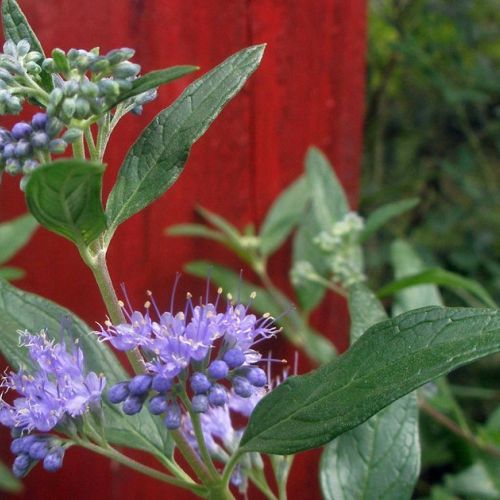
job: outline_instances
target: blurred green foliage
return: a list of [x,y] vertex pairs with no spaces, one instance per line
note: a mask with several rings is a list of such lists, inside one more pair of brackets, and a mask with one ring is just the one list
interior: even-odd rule
[[[405,236],[427,260],[428,264],[456,272],[480,282],[498,302],[500,298],[500,241],[498,228],[500,220],[500,6],[499,0],[370,0],[367,111],[361,206],[363,213],[371,213],[377,207],[390,201],[414,196],[420,199],[418,207],[402,217],[397,218],[369,239],[366,254],[369,273],[376,286],[383,284],[391,273],[388,263],[389,246],[395,237]],[[458,436],[427,416],[422,416],[423,471],[415,496],[437,500],[499,498],[499,461],[469,446]],[[474,427],[485,444],[499,444],[499,357],[460,371],[452,377],[452,391],[462,407],[466,421],[475,423]],[[445,293],[447,303],[460,305],[460,298]],[[453,410],[442,407],[444,414],[453,416]],[[442,395],[437,388],[435,405]]]
[[498,0],[370,0],[366,142],[363,172],[362,212],[367,213],[388,201],[415,196],[421,199],[419,207],[371,240],[368,265],[382,283],[386,270],[387,246],[395,236],[409,235],[413,244],[428,254],[432,264],[460,273],[480,281],[498,301],[500,297],[500,239],[497,234],[500,211],[500,6]]

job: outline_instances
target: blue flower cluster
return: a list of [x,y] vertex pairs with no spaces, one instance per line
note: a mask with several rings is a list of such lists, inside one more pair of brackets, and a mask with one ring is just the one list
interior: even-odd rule
[[184,310],[176,314],[171,311],[162,314],[152,301],[157,318],[153,320],[151,316],[151,302],[147,301],[145,314],[123,308],[129,322],[113,326],[109,321],[98,333],[103,340],[108,340],[117,349],[125,351],[137,348],[143,355],[147,372],[113,386],[108,393],[108,399],[115,404],[122,404],[123,412],[130,415],[138,413],[146,402],[150,412],[155,415],[164,415],[164,423],[168,429],[178,429],[187,411],[204,414],[212,408],[223,407],[228,403],[230,393],[242,398],[250,398],[267,385],[267,374],[256,365],[261,360],[261,355],[252,348],[260,341],[274,336],[278,331],[274,324],[274,319],[267,314],[260,318],[248,313],[249,305],[234,304],[230,295],[223,311],[218,313],[218,306],[222,292],[219,288],[216,302],[194,305],[189,293]]
[[65,133],[61,139],[57,137],[62,130],[63,126],[58,120],[50,120],[46,113],[35,113],[30,123],[24,122],[17,122],[10,131],[0,126],[0,170],[4,168],[6,172],[12,175],[20,174],[29,175],[44,159],[50,153],[56,154],[63,153],[70,142],[76,138],[74,134]]
[[100,407],[101,395],[105,385],[105,378],[92,372],[86,373],[84,366],[84,358],[81,349],[73,342],[69,351],[64,339],[59,343],[49,340],[45,331],[41,331],[37,336],[25,331],[20,333],[20,345],[28,349],[31,360],[38,369],[32,373],[21,370],[9,373],[3,377],[0,386],[6,389],[15,391],[21,395],[10,404],[4,400],[4,393],[0,398],[0,423],[12,429],[13,438],[12,451],[17,455],[13,469],[17,475],[24,475],[37,460],[44,460],[44,467],[48,470],[57,470],[62,463],[64,451],[53,436],[36,434],[36,432],[47,433],[55,429],[63,431],[72,419],[78,418],[88,411]]

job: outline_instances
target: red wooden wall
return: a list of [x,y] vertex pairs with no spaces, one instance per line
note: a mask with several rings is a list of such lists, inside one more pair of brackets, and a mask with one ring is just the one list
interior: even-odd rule
[[[159,301],[165,303],[175,273],[190,259],[209,258],[240,268],[237,260],[214,244],[188,239],[167,238],[161,233],[167,225],[194,220],[193,206],[196,202],[227,217],[237,226],[260,221],[278,192],[301,173],[304,154],[309,144],[320,146],[331,159],[354,205],[358,187],[364,93],[365,0],[97,0],[84,2],[19,0],[47,51],[58,45],[63,49],[100,47],[105,51],[122,45],[137,48],[136,60],[147,70],[178,64],[198,64],[204,72],[244,46],[267,41],[268,47],[261,66],[244,89],[194,148],[183,175],[165,197],[121,226],[109,252],[111,273],[116,283],[125,282],[133,301],[142,304],[145,290],[152,289]],[[72,309],[91,324],[104,319],[105,313],[89,271],[85,269],[71,244],[41,229],[12,263],[27,270],[27,278],[17,283],[20,287],[46,296]],[[84,499],[112,499],[159,498],[172,490],[83,451],[72,449],[68,452],[63,470],[53,476],[37,468],[26,481],[25,497],[34,500],[61,498]],[[159,99],[146,107],[142,117],[127,117],[115,132],[106,160],[110,167],[105,179],[107,192],[129,145],[151,118],[181,92],[189,77],[161,89]],[[290,485],[291,498],[319,498],[316,470],[317,451],[298,457]],[[345,305],[329,297],[315,319],[342,349],[348,322]],[[0,221],[25,212],[24,202],[15,182],[6,178],[0,188]],[[284,250],[271,261],[272,274],[279,283],[286,285],[290,254]],[[201,283],[186,276],[181,283],[195,292],[201,290]],[[176,493],[177,498],[191,498],[190,494]]]

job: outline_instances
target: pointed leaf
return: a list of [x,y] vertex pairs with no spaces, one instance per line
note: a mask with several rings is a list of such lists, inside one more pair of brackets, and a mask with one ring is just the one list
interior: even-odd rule
[[264,45],[246,48],[234,55],[190,85],[172,105],[163,111],[150,123],[130,150],[119,172],[117,180],[109,197],[106,210],[110,229],[108,236],[108,240],[119,224],[147,206],[164,193],[178,178],[188,157],[191,146],[203,134],[229,101],[234,97],[258,66],[262,57]]
[[19,493],[23,488],[21,481],[14,476],[10,470],[4,463],[0,461],[0,491],[6,491],[14,493]]
[[196,66],[183,65],[185,66],[176,66],[160,70],[152,71],[134,80],[132,84],[132,88],[126,92],[122,93],[116,101],[106,109],[108,111],[124,100],[131,98],[149,90],[153,89],[189,74],[200,69]]
[[52,231],[69,239],[81,247],[88,245],[98,237],[106,227],[106,222],[100,198],[101,194],[102,176],[105,168],[102,164],[73,159],[63,159],[40,167],[33,172],[26,188],[26,198],[29,209],[40,224]]
[[[4,37],[13,41],[16,43],[25,38],[30,44],[31,50],[40,52],[44,56],[44,49],[19,6],[18,2],[14,0],[2,0],[2,20]],[[53,88],[52,78],[50,74],[43,70],[40,75],[42,86],[49,93]]]
[[320,368],[304,376],[289,378],[263,399],[256,407],[241,442],[242,449],[246,451],[257,451],[275,454],[289,454],[323,445],[339,435],[357,426],[388,405],[424,384],[458,367],[490,354],[500,351],[500,313],[495,309],[455,308],[428,307],[409,312],[371,327],[346,353]]
[[38,225],[35,219],[30,214],[26,214],[11,220],[0,224],[0,264],[7,262],[12,257],[28,242]]
[[[18,369],[22,366],[30,366],[31,362],[26,349],[19,349],[19,337],[17,331],[26,329],[34,333],[46,328],[50,337],[59,339],[61,319],[71,317],[71,332],[79,341],[85,356],[87,369],[105,375],[108,388],[117,382],[129,378],[116,357],[106,345],[98,341],[91,328],[68,310],[54,303],[36,295],[24,292],[0,280],[0,351],[12,368]],[[133,417],[125,418],[117,406],[109,404],[103,400],[106,422],[106,433],[109,440],[117,444],[161,453],[164,446],[156,423],[148,412],[143,412]]]
[[281,193],[271,207],[263,222],[259,236],[261,241],[260,248],[263,255],[267,256],[273,253],[286,239],[294,228],[300,221],[305,210],[309,196],[307,180],[302,176]]
[[6,267],[0,267],[0,279],[3,279],[8,281],[12,281],[20,279],[24,277],[26,272],[22,269],[17,267],[8,266],[4,266]]
[[213,240],[223,244],[227,244],[227,241],[223,234],[219,232],[209,228],[201,224],[180,224],[178,225],[171,226],[165,230],[165,233],[170,236],[178,236],[199,237]]

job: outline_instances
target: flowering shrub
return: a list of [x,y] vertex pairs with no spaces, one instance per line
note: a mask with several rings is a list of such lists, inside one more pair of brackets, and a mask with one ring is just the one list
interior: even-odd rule
[[[0,168],[10,175],[19,175],[29,211],[43,227],[71,241],[94,276],[109,316],[96,333],[75,316],[43,298],[23,292],[0,281],[0,350],[15,369],[2,379],[6,392],[0,405],[1,422],[13,431],[14,474],[24,476],[39,459],[50,472],[61,468],[66,448],[76,445],[105,456],[149,476],[209,499],[232,498],[252,483],[268,498],[278,498],[267,481],[273,472],[280,499],[286,498],[286,483],[295,453],[327,444],[335,466],[322,468],[323,485],[336,476],[342,488],[349,459],[356,473],[371,475],[363,452],[371,440],[363,437],[373,420],[390,430],[392,447],[383,460],[398,464],[396,478],[391,478],[401,499],[410,495],[419,470],[415,429],[416,401],[411,391],[459,366],[500,350],[500,320],[496,309],[429,307],[388,318],[383,307],[366,285],[359,244],[363,229],[360,219],[349,211],[344,196],[323,156],[313,149],[306,187],[303,178],[266,223],[263,233],[240,238],[233,229],[218,239],[229,239],[273,294],[248,292],[247,283],[240,281],[236,299],[219,289],[212,303],[210,287],[199,302],[188,293],[183,312],[173,311],[176,282],[169,311],[161,312],[151,294],[143,312],[134,310],[123,292],[125,302],[119,300],[107,268],[106,253],[117,227],[165,193],[181,173],[190,149],[261,62],[264,46],[244,48],[187,87],[183,94],[149,124],[128,152],[104,208],[102,201],[103,155],[112,130],[127,111],[137,112],[156,95],[156,88],[197,69],[185,65],[140,75],[140,66],[130,61],[135,51],[124,47],[101,55],[98,50],[53,50],[48,58],[15,1],[3,0],[2,9],[7,40],[0,61],[0,111],[16,115],[26,101],[40,108],[30,120],[0,131]],[[337,358],[331,345],[307,325],[307,317],[328,287],[349,297],[352,319],[352,347]],[[302,238],[293,279],[302,311],[298,312],[271,282],[266,270],[267,258],[286,237],[306,210],[307,216],[297,233]],[[273,338],[280,331],[279,322],[285,335],[323,367],[303,376],[285,376],[279,385],[270,372],[276,361],[259,353],[260,342]],[[117,444],[140,449],[157,458],[163,470],[139,463],[117,449]],[[109,346],[126,353],[133,375],[129,375]],[[360,456],[347,457],[343,450],[355,441]],[[58,338],[60,318],[69,315],[72,319]],[[53,158],[71,145],[72,158]],[[21,347],[17,343],[17,330],[21,330]],[[180,466],[176,456],[182,456],[185,467]],[[19,393],[12,403],[10,390]],[[273,471],[263,472],[269,462]]]

